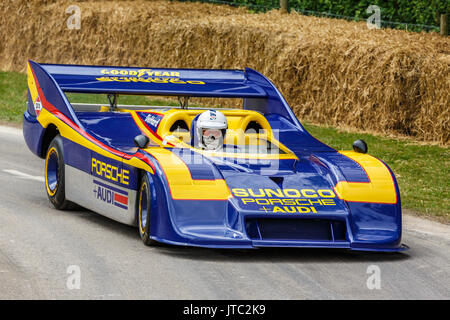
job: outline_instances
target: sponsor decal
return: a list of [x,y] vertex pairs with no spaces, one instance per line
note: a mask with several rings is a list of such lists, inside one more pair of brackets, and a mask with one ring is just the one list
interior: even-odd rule
[[147,69],[132,70],[122,69],[103,69],[100,73],[107,75],[113,75],[130,76],[145,77],[143,76],[152,77],[180,77],[180,73],[175,71],[166,71]]
[[256,190],[249,188],[233,188],[231,191],[238,200],[241,206],[247,209],[262,211],[266,213],[317,213],[321,208],[325,208],[327,206],[335,206],[337,205],[335,200],[336,196],[333,190],[329,189],[280,189],[264,189],[260,188]]
[[105,203],[110,204],[125,210],[128,210],[128,192],[122,190],[108,185],[97,180],[93,180],[94,185],[94,189],[93,191],[95,199],[102,201]]
[[162,118],[158,116],[153,114],[148,114],[145,119],[144,121],[149,125],[153,127],[157,128],[158,125],[161,119]]
[[180,72],[174,71],[161,70],[145,69],[131,70],[125,69],[104,69],[100,71],[104,76],[95,79],[98,81],[105,81],[128,82],[136,82],[159,83],[182,84],[202,85],[206,83],[198,80],[187,80],[185,81],[180,79],[181,77]]
[[136,113],[142,121],[145,126],[158,138],[162,140],[162,138],[157,134],[157,130],[159,125],[160,124],[163,117],[163,115],[158,114],[150,112],[138,112]]
[[117,166],[103,162],[93,157],[91,159],[91,173],[96,176],[100,177],[128,186],[129,184],[129,178],[130,172]]
[[34,108],[36,113],[36,116],[39,116],[40,112],[42,109],[42,105],[39,95],[38,95],[34,104]]

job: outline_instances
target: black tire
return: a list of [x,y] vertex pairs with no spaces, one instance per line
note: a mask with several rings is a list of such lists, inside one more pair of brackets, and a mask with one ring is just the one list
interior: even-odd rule
[[140,186],[138,190],[137,203],[136,207],[137,213],[137,220],[139,233],[142,240],[145,245],[150,246],[154,246],[158,242],[150,238],[150,224],[151,202],[151,193],[149,180],[147,174],[144,174],[141,180]]
[[63,210],[72,210],[77,208],[77,205],[65,199],[65,176],[64,163],[63,142],[61,136],[57,135],[50,144],[46,153],[45,164],[45,186],[49,200],[56,209]]

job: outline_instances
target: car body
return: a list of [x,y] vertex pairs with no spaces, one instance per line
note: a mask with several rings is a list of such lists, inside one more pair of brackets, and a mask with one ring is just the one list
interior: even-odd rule
[[[302,126],[276,87],[263,75],[251,69],[234,70],[163,69],[41,64],[29,60],[27,68],[29,92],[27,109],[24,115],[23,130],[26,143],[32,152],[45,160],[45,185],[50,199],[56,208],[65,209],[76,204],[125,224],[137,226],[145,243],[162,242],[171,244],[221,248],[295,247],[317,247],[380,251],[400,251],[406,248],[401,242],[401,206],[398,186],[394,175],[387,165],[373,156],[355,151],[337,151],[314,138]],[[110,106],[70,104],[66,96],[67,92],[110,94],[111,99],[122,94],[242,99],[242,107],[219,109],[227,117],[228,127],[225,143],[227,148],[219,152],[206,151],[196,147],[194,140],[195,119],[206,110],[201,108],[141,106],[117,106],[112,99]],[[138,147],[136,136],[148,136],[148,144]]]

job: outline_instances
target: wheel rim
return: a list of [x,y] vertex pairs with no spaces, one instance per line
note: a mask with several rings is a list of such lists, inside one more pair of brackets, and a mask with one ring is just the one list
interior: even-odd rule
[[147,184],[144,182],[141,187],[140,193],[139,212],[139,225],[141,233],[144,234],[145,232],[145,228],[147,224],[147,221],[149,214],[148,215],[149,209],[148,203],[147,188]]
[[46,160],[45,175],[46,184],[47,190],[50,196],[53,196],[56,192],[58,187],[59,171],[58,155],[56,149],[52,148],[48,152]]

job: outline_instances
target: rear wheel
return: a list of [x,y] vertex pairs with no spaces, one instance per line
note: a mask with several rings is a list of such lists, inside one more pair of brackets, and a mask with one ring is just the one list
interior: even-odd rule
[[154,244],[158,243],[150,238],[150,228],[151,198],[150,185],[149,180],[147,174],[144,174],[138,192],[137,214],[137,218],[139,233],[144,244],[148,246],[156,245]]
[[64,165],[63,144],[61,136],[57,135],[50,144],[46,154],[45,163],[45,185],[48,197],[50,201],[56,209],[63,210],[74,209],[77,205],[65,199],[65,176]]

